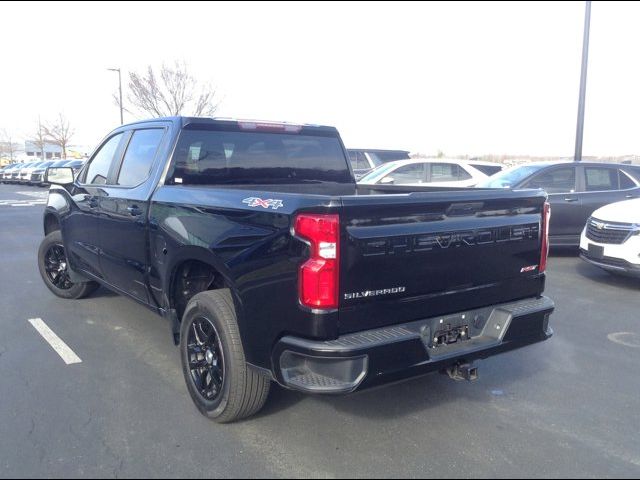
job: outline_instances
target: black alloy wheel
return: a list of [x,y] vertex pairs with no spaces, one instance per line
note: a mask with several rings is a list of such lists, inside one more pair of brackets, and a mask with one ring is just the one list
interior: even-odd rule
[[201,396],[208,401],[216,401],[223,390],[225,370],[224,355],[218,332],[211,321],[203,317],[198,317],[193,321],[188,333],[187,344],[188,367],[195,386]]
[[44,257],[46,275],[54,286],[62,290],[68,290],[73,286],[68,271],[67,261],[63,245],[59,244],[53,244],[47,250]]

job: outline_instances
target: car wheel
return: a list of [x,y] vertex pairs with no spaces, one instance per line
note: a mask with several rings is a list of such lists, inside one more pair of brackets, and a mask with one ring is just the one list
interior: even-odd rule
[[38,254],[38,265],[41,276],[46,286],[58,297],[68,299],[79,299],[84,298],[92,293],[98,288],[99,284],[95,282],[91,281],[80,283],[73,283],[70,278],[68,263],[62,238],[61,231],[54,231],[45,237],[41,243]]
[[182,321],[180,346],[183,372],[189,393],[195,405],[202,414],[219,423],[228,423],[254,415],[264,406],[270,390],[270,379],[256,372],[247,365],[241,340],[234,305],[228,289],[200,293],[193,297],[188,304]]

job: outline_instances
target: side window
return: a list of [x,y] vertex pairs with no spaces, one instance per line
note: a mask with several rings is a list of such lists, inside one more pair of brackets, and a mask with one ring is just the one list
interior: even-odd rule
[[360,169],[370,170],[372,167],[364,152],[358,152],[358,164]]
[[393,179],[393,183],[396,185],[419,183],[425,183],[424,164],[420,163],[402,166],[389,174]]
[[349,160],[351,164],[353,170],[357,170],[359,169],[358,165],[357,152],[348,152]]
[[352,166],[353,170],[370,170],[371,168],[367,159],[363,152],[349,152],[349,156]]
[[157,129],[150,129],[136,130],[133,135],[130,141],[125,154],[118,178],[117,184],[123,186],[134,187],[139,185],[145,181],[149,177],[154,160],[165,130]]
[[618,171],[612,168],[592,167],[585,167],[585,188],[587,192],[598,191],[603,191],[618,190]]
[[462,167],[461,166],[457,166],[458,170],[458,179],[459,181],[468,180],[472,178],[472,175],[466,170]]
[[542,189],[546,190],[549,193],[570,193],[575,191],[576,172],[574,167],[565,167],[545,171],[533,177],[533,178],[523,185],[523,188]]
[[619,174],[620,188],[621,190],[625,190],[635,188],[637,187],[636,183],[632,180],[628,174],[621,170],[618,170]]
[[89,166],[84,182],[86,184],[101,185],[105,185],[107,182],[109,172],[123,134],[120,133],[110,138],[107,142],[103,144],[99,151],[95,154]]
[[431,182],[451,182],[460,180],[460,176],[459,169],[458,165],[449,163],[432,163],[431,166]]

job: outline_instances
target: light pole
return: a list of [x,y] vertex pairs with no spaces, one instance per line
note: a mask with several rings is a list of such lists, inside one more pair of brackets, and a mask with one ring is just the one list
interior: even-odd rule
[[107,70],[116,72],[118,73],[119,83],[119,99],[120,115],[121,125],[124,123],[123,118],[123,112],[122,91],[121,72],[121,68],[108,68]]
[[590,31],[591,1],[586,1],[585,20],[584,26],[582,60],[579,98],[578,113],[574,161],[579,162],[582,160],[582,150],[584,126],[585,104],[586,85],[588,61],[589,39]]

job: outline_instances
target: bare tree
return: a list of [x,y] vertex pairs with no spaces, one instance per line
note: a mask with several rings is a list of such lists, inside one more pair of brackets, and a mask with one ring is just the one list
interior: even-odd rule
[[70,142],[75,132],[70,126],[69,122],[62,113],[59,113],[58,118],[55,122],[44,125],[42,127],[45,139],[51,144],[60,147],[62,151],[62,158],[67,158],[67,149],[70,145]]
[[34,146],[37,149],[41,152],[42,160],[46,160],[45,155],[45,146],[47,145],[47,141],[43,126],[39,118],[37,126],[35,131],[30,140],[30,141]]
[[[163,65],[157,73],[152,66],[148,66],[145,73],[130,72],[129,76],[127,101],[140,113],[154,117],[185,115],[200,116],[212,116],[219,106],[215,89],[209,82],[200,82],[190,74],[185,62],[176,62],[172,67]],[[119,105],[119,99],[114,95],[115,102]],[[130,109],[126,109],[129,113],[133,113]]]
[[16,153],[20,147],[18,143],[14,142],[12,136],[8,131],[4,129],[0,131],[0,158],[4,158],[8,157],[11,163],[15,162],[14,161],[14,157]]

